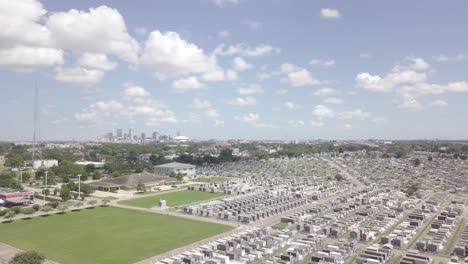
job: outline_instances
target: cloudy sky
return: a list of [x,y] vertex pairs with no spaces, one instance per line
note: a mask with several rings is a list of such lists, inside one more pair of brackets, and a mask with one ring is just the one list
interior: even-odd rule
[[34,87],[38,88],[39,135],[41,139],[92,139],[118,128],[140,132],[181,133],[192,138],[299,139],[354,139],[377,138],[402,139],[427,138],[466,139],[468,134],[468,2],[464,0],[445,1],[369,0],[360,1],[306,0],[289,1],[275,0],[201,0],[141,1],[74,1],[0,0],[0,33],[1,123],[0,140],[27,140],[32,138]]

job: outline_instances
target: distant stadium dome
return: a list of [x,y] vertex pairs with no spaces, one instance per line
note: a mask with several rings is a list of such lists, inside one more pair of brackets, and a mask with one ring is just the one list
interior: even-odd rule
[[175,140],[173,141],[180,142],[187,142],[191,140],[187,137],[185,136],[177,136],[173,138]]

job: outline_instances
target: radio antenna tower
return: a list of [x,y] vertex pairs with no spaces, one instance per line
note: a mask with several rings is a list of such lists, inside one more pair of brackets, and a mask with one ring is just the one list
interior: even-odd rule
[[35,84],[34,99],[34,111],[33,136],[33,142],[32,161],[32,166],[34,167],[35,156],[36,138],[36,134],[37,116],[37,103],[38,93],[37,84]]

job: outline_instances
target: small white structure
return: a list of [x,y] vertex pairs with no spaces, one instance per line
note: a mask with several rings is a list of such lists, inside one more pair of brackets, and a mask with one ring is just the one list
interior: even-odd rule
[[45,168],[50,168],[54,166],[58,166],[58,160],[52,159],[48,159],[50,160],[34,160],[32,166],[33,164],[33,169],[38,170],[36,169]]
[[166,200],[160,200],[159,203],[159,208],[162,209],[166,209],[167,208],[167,204]]
[[161,175],[168,175],[172,173],[172,172],[176,173],[180,173],[187,177],[192,178],[196,174],[195,165],[181,163],[175,162],[171,162],[173,163],[164,164],[155,166],[155,173],[157,173]]

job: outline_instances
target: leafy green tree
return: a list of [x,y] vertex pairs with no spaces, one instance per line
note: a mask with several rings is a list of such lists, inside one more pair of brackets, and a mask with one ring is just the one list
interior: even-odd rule
[[412,161],[414,166],[416,167],[420,165],[421,163],[420,159],[418,158],[417,158]]
[[36,171],[35,174],[35,178],[39,180],[40,179],[46,178],[45,177],[45,171],[44,169],[40,169]]
[[175,178],[179,181],[182,181],[184,176],[183,175],[183,174],[179,172],[179,174],[178,172]]
[[93,164],[87,164],[85,167],[85,172],[90,173],[94,172],[95,170],[95,165]]
[[5,161],[4,165],[7,167],[10,167],[15,168],[24,166],[24,160],[22,156],[18,154],[14,153],[10,153],[5,157]]
[[226,148],[222,149],[221,149],[219,157],[218,157],[221,162],[233,161],[231,160],[233,159],[232,152],[233,152],[232,149]]
[[174,178],[176,178],[177,174],[173,171],[169,174],[169,177]]
[[91,194],[95,192],[95,187],[91,185],[87,184],[81,184],[81,191],[85,196],[86,194],[86,196]]
[[62,187],[60,191],[60,197],[61,197],[63,201],[67,201],[71,199],[71,192],[69,188],[65,185],[62,185]]
[[136,190],[139,192],[146,192],[146,187],[144,183],[140,180],[137,186]]
[[92,179],[94,180],[98,180],[101,179],[102,176],[100,172],[98,171],[96,171],[94,172],[93,173]]
[[433,157],[432,156],[428,156],[428,161],[432,161],[433,159]]
[[22,187],[17,180],[17,177],[15,173],[13,172],[5,172],[7,171],[0,173],[0,187],[18,189],[22,189]]
[[24,182],[28,182],[31,178],[31,174],[28,172],[22,172],[22,176],[21,174],[22,180]]
[[41,264],[45,261],[45,257],[41,254],[35,251],[26,251],[28,252],[23,252],[17,253],[9,263],[10,264]]

